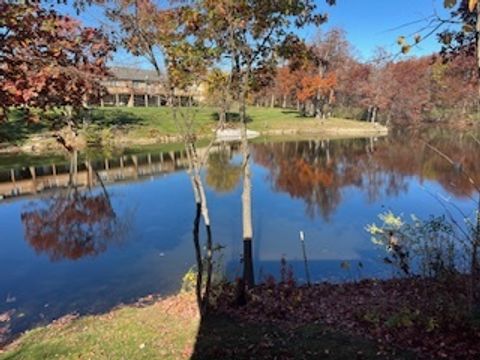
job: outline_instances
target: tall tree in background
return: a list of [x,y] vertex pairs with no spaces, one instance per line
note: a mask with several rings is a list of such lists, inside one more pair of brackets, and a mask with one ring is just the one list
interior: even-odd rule
[[220,49],[225,58],[231,62],[231,71],[238,84],[236,91],[240,107],[240,113],[243,162],[243,183],[242,206],[244,256],[244,270],[243,281],[248,286],[254,286],[254,278],[252,252],[252,242],[253,234],[251,204],[251,173],[249,161],[250,153],[248,145],[247,134],[246,100],[249,93],[252,77],[259,69],[271,67],[276,61],[277,50],[281,47],[288,47],[298,39],[297,35],[293,33],[293,28],[300,28],[308,24],[321,24],[326,20],[326,16],[317,14],[315,2],[310,0],[283,0],[279,1],[271,0],[260,1],[246,0],[198,0],[199,9],[205,14],[205,18],[208,22],[206,37]]
[[315,103],[315,116],[317,119],[327,117],[330,108],[333,102],[334,96],[334,89],[337,82],[337,78],[346,70],[342,67],[346,64],[346,60],[351,57],[351,53],[350,44],[346,38],[346,34],[344,30],[337,28],[333,28],[323,35],[320,31],[312,46],[311,51],[314,56],[313,58],[318,72],[317,77],[324,80],[324,84],[317,89]]
[[276,90],[281,96],[282,100],[281,107],[286,108],[288,99],[291,95],[295,88],[296,81],[296,77],[292,70],[287,66],[283,66],[278,69],[275,80],[275,84]]
[[133,55],[144,57],[152,66],[160,77],[164,79],[164,86],[168,91],[169,96],[168,103],[172,105],[174,93],[174,86],[169,79],[168,74],[164,74],[162,70],[168,68],[172,61],[172,51],[184,37],[183,28],[180,21],[182,7],[168,4],[161,4],[166,7],[161,7],[153,1],[149,0],[111,0],[104,3],[106,15],[120,30],[115,39],[117,42]]

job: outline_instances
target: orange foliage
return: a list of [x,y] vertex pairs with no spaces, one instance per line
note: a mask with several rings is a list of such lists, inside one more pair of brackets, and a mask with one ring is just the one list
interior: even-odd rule
[[319,91],[321,95],[326,95],[337,85],[337,79],[335,73],[329,73],[324,77],[320,75],[311,75],[307,74],[302,77],[300,83],[301,87],[297,93],[297,97],[299,101],[303,102],[315,96]]

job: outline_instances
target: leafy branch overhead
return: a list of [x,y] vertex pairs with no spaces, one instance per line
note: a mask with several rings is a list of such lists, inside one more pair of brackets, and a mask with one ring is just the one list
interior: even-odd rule
[[476,50],[477,34],[478,9],[480,5],[478,0],[444,0],[443,4],[444,8],[450,11],[449,17],[445,18],[439,16],[436,12],[432,15],[424,19],[426,23],[410,41],[404,36],[401,36],[396,40],[403,54],[409,53],[412,48],[431,36],[437,36],[439,41],[443,45],[442,54],[448,56],[457,54],[463,52],[474,54]]
[[99,81],[108,74],[106,64],[109,54],[113,49],[104,33],[98,29],[82,26],[79,21],[57,13],[54,9],[47,10],[36,4],[23,5],[3,1],[0,5],[0,26],[2,30],[0,46],[0,85],[0,121],[5,118],[10,108],[24,105],[44,109],[54,106],[66,106],[81,107],[84,102],[98,98],[103,94],[104,90]]

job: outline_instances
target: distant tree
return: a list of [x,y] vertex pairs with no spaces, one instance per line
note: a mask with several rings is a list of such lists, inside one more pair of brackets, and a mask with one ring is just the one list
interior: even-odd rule
[[[323,35],[320,31],[312,45],[311,50],[313,63],[317,70],[317,76],[326,79],[330,79],[329,86],[325,91],[325,85],[318,88],[314,103],[315,109],[314,108],[316,118],[326,117],[335,97],[334,94],[337,80],[345,70],[345,65],[352,56],[351,46],[346,37],[345,31],[339,28],[333,28]],[[334,83],[330,80],[334,78]]]
[[282,108],[286,108],[288,99],[292,94],[295,88],[296,82],[296,77],[292,70],[287,66],[283,66],[278,69],[277,74],[275,80],[275,84],[276,92],[281,96],[282,100]]
[[106,61],[110,52],[113,48],[105,36],[100,30],[88,27],[82,27],[80,23],[67,16],[60,15],[53,9],[47,10],[36,4],[23,4],[3,2],[0,5],[0,84],[0,121],[5,119],[10,109],[21,107],[25,109],[29,118],[33,119],[29,109],[36,108],[44,110],[49,108],[70,106],[75,109],[81,108],[86,102],[98,99],[104,90],[99,81],[107,74]]
[[220,128],[223,129],[227,120],[227,112],[229,109],[232,101],[232,97],[229,91],[229,83],[231,79],[229,74],[217,68],[215,68],[210,70],[206,78],[206,88],[207,102],[212,105],[218,107],[219,119]]
[[432,59],[427,57],[417,59],[413,59],[392,64],[388,68],[388,73],[392,84],[395,84],[395,88],[390,105],[390,117],[399,124],[409,119],[410,125],[417,125],[429,114],[432,109],[432,104],[431,69]]
[[[359,83],[360,88],[363,93],[363,97],[360,103],[367,107],[367,120],[373,122],[377,121],[378,112],[388,110],[394,99],[396,85],[393,84],[390,78],[391,75],[389,71],[392,64],[389,59],[389,55],[383,48],[378,48],[373,58],[368,65],[368,72],[365,81]],[[387,114],[387,118],[390,120],[391,116]]]
[[467,118],[469,114],[475,112],[478,105],[479,99],[476,91],[479,84],[479,80],[475,68],[475,57],[466,53],[458,55],[446,62],[437,59],[432,65],[431,71],[432,75],[432,100],[433,106],[443,111],[445,116],[455,116],[460,115],[461,120]]
[[323,105],[329,104],[333,104],[333,90],[337,83],[335,73],[328,73],[320,75],[316,73],[316,70],[305,70],[301,76],[300,85],[297,94],[297,98],[303,105],[302,112],[305,116],[305,104],[309,102],[314,105],[313,115],[318,118],[326,114],[322,111],[323,107],[321,102],[323,101]]

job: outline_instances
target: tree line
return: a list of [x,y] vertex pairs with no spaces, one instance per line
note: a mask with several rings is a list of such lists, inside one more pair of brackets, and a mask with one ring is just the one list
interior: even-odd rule
[[461,51],[454,57],[448,59],[435,55],[419,57],[398,58],[379,47],[371,60],[365,62],[357,59],[353,45],[347,39],[345,31],[335,28],[320,36],[307,47],[308,53],[301,58],[290,59],[277,67],[274,75],[267,79],[267,85],[252,94],[251,103],[256,105],[287,108],[295,108],[303,114],[323,118],[332,116],[385,123],[391,125],[418,125],[423,122],[453,122],[464,125],[472,120],[474,115],[478,113],[479,98],[477,92],[479,80],[475,65],[476,59],[474,52]]

